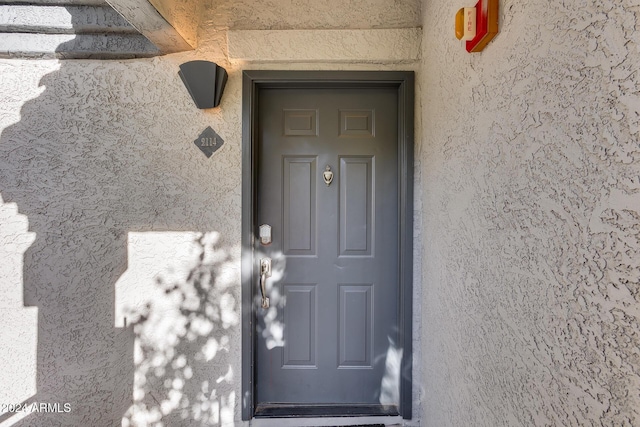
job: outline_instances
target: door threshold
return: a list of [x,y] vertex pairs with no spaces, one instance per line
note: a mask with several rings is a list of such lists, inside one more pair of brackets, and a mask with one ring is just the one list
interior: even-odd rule
[[255,418],[286,418],[315,417],[360,417],[383,416],[392,416],[399,415],[397,405],[363,404],[288,404],[281,403],[268,404],[262,404],[256,405]]
[[332,417],[310,418],[255,418],[250,421],[250,427],[321,427],[356,426],[378,426],[382,425],[388,427],[394,426],[401,427],[403,424],[402,416],[378,416],[356,417]]

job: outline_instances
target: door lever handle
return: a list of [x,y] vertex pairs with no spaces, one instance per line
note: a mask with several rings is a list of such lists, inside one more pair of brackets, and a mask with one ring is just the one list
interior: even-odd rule
[[266,279],[271,276],[271,266],[272,260],[269,258],[262,258],[260,261],[260,286],[262,298],[261,306],[266,309],[270,307],[270,302],[268,297],[266,297]]

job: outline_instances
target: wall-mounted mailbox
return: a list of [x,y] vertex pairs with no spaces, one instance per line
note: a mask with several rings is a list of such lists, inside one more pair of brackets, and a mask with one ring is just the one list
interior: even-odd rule
[[194,60],[180,65],[180,69],[178,73],[195,103],[198,108],[204,109],[217,107],[220,103],[223,91],[227,81],[228,75],[225,69],[210,61],[198,60]]

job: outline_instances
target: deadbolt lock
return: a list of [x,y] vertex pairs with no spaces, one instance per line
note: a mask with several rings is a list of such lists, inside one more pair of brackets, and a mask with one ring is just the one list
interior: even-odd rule
[[259,226],[259,239],[261,244],[266,246],[267,245],[271,244],[272,240],[272,231],[271,226],[267,224],[264,224]]

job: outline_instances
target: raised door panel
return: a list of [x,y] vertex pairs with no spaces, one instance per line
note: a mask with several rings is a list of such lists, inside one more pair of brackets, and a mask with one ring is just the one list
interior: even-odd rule
[[340,215],[339,219],[340,245],[340,255],[359,256],[371,256],[372,252],[374,215],[373,211],[374,201],[374,160],[372,156],[351,156],[340,158]]
[[316,229],[316,157],[285,156],[283,160],[283,180],[282,185],[283,205],[283,231],[284,251],[285,255],[315,255]]

